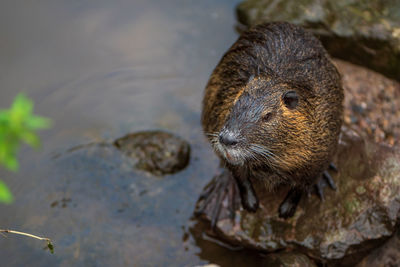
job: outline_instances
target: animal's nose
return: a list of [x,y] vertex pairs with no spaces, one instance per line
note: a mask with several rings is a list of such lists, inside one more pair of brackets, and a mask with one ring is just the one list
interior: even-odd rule
[[231,133],[227,132],[223,132],[219,134],[219,142],[227,146],[233,146],[237,144],[238,143],[238,139]]

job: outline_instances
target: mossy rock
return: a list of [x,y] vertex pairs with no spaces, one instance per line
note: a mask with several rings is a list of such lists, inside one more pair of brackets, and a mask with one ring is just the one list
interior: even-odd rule
[[331,55],[372,69],[382,73],[389,77],[400,80],[400,2],[393,0],[386,1],[382,0],[361,1],[343,0],[334,1],[324,0],[301,0],[297,1],[283,0],[247,0],[238,5],[237,10],[238,20],[246,26],[250,26],[269,21],[286,21],[303,26],[319,37]]

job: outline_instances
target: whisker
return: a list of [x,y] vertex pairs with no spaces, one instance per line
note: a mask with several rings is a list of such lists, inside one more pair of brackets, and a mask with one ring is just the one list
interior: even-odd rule
[[272,156],[274,156],[274,153],[273,153],[269,150],[263,146],[262,145],[252,144],[250,145],[260,150],[261,151],[262,151]]
[[[249,148],[252,153],[252,154],[254,153],[260,156],[266,160],[269,166],[274,167],[276,167],[275,161],[271,159],[276,158],[275,154],[270,151],[263,146],[255,144],[251,144],[249,147]],[[257,159],[258,158],[253,155],[251,156],[257,160]]]
[[217,132],[212,132],[210,133],[205,133],[206,136],[217,137],[218,137],[219,133]]

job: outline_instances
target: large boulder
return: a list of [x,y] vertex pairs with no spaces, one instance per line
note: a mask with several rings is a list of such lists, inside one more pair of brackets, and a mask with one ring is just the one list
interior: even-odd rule
[[[349,129],[344,129],[341,134],[340,143],[337,155],[334,160],[339,169],[339,173],[334,178],[338,188],[337,192],[326,190],[326,198],[323,202],[315,195],[303,198],[298,207],[295,216],[286,220],[278,217],[278,208],[287,192],[287,188],[281,188],[275,192],[267,192],[262,183],[254,185],[256,192],[260,199],[260,209],[255,213],[249,213],[241,208],[236,210],[233,221],[227,209],[222,209],[216,228],[218,236],[229,243],[249,248],[270,252],[284,249],[301,251],[319,262],[334,264],[355,264],[367,253],[380,245],[396,231],[396,226],[399,222],[400,206],[400,151],[387,146],[365,141],[355,132]],[[218,176],[210,183],[215,183],[224,177]],[[203,218],[210,219],[212,215],[205,213]],[[228,203],[230,199],[225,199],[222,203]]]
[[400,2],[393,0],[386,1],[382,0],[363,1],[345,0],[330,1],[326,0],[301,0],[297,1],[283,0],[244,0],[237,8],[238,20],[247,26],[269,21],[288,21],[302,26],[310,30],[319,37],[331,55],[375,70],[400,81]]
[[[399,124],[400,117],[391,117],[392,110],[398,111],[400,106],[399,99],[400,88],[398,83],[366,69],[336,59],[335,63],[342,74],[345,91],[345,125],[342,130],[337,154],[333,160],[339,169],[337,174],[332,173],[338,188],[336,192],[325,188],[325,201],[321,201],[315,194],[301,200],[294,217],[285,220],[278,217],[278,208],[286,194],[288,188],[283,187],[275,192],[267,192],[261,181],[255,181],[255,189],[260,199],[260,209],[255,213],[249,213],[241,208],[237,199],[233,201],[237,207],[233,217],[228,207],[232,199],[222,199],[223,203],[214,233],[220,238],[231,244],[266,252],[284,250],[304,253],[318,263],[345,266],[357,263],[368,253],[381,245],[393,235],[398,228],[400,212],[400,150],[398,144],[399,133],[395,126]],[[225,170],[213,179],[206,190],[229,176]],[[213,207],[205,207],[202,219],[211,221]],[[385,118],[391,120],[384,123]],[[200,200],[198,207],[203,205]],[[227,193],[226,198],[231,196]]]

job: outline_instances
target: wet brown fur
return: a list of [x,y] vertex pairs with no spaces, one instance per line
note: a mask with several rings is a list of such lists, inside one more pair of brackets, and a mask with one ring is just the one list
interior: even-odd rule
[[[212,144],[216,143],[216,136],[224,126],[234,128],[240,133],[239,151],[249,151],[251,144],[266,147],[273,155],[266,157],[256,153],[243,154],[245,159],[241,167],[245,166],[249,168],[251,177],[263,179],[272,187],[278,184],[286,183],[306,191],[327,167],[336,149],[342,120],[343,91],[339,75],[322,45],[315,37],[301,28],[288,23],[276,22],[256,26],[245,32],[239,38],[225,54],[213,72],[207,85],[203,102],[202,123],[204,131]],[[283,103],[282,94],[292,90],[296,91],[299,96],[299,105],[294,109],[290,109]],[[273,115],[269,122],[263,122],[262,118],[268,111]],[[223,162],[229,167],[229,161],[217,150]]]

